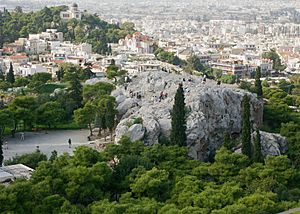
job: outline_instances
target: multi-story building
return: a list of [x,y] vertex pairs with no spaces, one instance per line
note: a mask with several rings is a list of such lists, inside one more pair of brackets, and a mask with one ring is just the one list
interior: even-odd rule
[[236,75],[242,77],[240,76],[245,76],[248,72],[248,65],[244,65],[242,61],[234,60],[228,59],[230,60],[220,60],[217,62],[212,62],[211,65],[212,68],[221,70],[224,72],[222,73]]
[[154,47],[154,41],[148,36],[141,34],[143,33],[137,32],[132,35],[128,35],[124,38],[126,39],[122,39],[119,41],[119,45],[124,46],[125,46],[127,50],[137,53],[146,54],[153,53]]
[[72,4],[67,11],[62,11],[60,14],[61,19],[65,21],[67,21],[71,19],[81,20],[82,16],[82,12],[80,10],[79,12],[78,5],[76,3]]

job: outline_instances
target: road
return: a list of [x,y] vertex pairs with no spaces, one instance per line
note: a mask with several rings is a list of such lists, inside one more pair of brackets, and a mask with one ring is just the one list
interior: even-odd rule
[[[89,134],[89,130],[60,130],[58,131],[47,131],[47,134],[45,131],[37,132],[25,132],[25,140],[21,141],[20,133],[17,133],[15,138],[7,138],[4,140],[8,142],[8,149],[6,149],[6,145],[4,143],[3,148],[4,156],[5,160],[6,160],[15,156],[33,152],[36,151],[38,145],[40,151],[44,153],[49,157],[54,149],[57,151],[59,155],[66,152],[72,154],[74,149],[78,146],[83,145],[90,145],[87,141],[87,137]],[[68,141],[70,137],[72,144],[71,148],[69,148]]]

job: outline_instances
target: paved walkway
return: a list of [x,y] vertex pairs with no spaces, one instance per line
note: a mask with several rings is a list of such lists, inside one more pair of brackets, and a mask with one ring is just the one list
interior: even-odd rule
[[[62,154],[65,152],[72,154],[74,149],[78,146],[85,145],[89,145],[87,138],[89,134],[89,130],[60,130],[58,131],[49,131],[48,130],[46,134],[45,131],[37,132],[25,132],[25,140],[21,142],[20,137],[21,139],[20,133],[17,133],[15,138],[8,138],[4,140],[8,142],[8,149],[5,148],[5,143],[3,146],[4,158],[6,160],[15,156],[33,152],[36,151],[37,146],[39,146],[40,151],[44,153],[49,157],[54,149],[60,154]],[[68,141],[69,138],[71,138],[72,142],[71,148],[69,148]]]
[[300,208],[296,208],[294,209],[293,209],[279,213],[277,214],[292,214],[298,212],[296,213],[300,212]]

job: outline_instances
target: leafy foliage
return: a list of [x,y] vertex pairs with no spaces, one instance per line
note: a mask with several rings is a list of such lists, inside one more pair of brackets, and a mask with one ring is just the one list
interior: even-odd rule
[[185,61],[181,60],[178,56],[175,56],[175,53],[168,52],[163,50],[162,48],[158,48],[155,52],[156,53],[154,53],[157,59],[161,61],[170,63],[171,64],[181,66],[185,64]]
[[270,51],[263,54],[262,57],[266,59],[269,59],[273,61],[273,68],[276,70],[282,71],[285,70],[286,66],[284,66],[281,62],[281,61],[280,57],[276,51],[276,50],[273,49],[271,50]]
[[189,212],[196,213],[276,213],[299,206],[300,192],[299,171],[292,166],[286,156],[272,157],[267,158],[264,165],[260,163],[251,164],[249,157],[239,154],[233,153],[223,147],[217,152],[214,163],[205,163],[192,160],[187,157],[187,149],[177,146],[155,145],[149,148],[139,142],[130,142],[127,138],[123,138],[118,145],[109,145],[102,154],[88,147],[77,147],[73,157],[65,154],[48,161],[41,161],[29,181],[19,180],[6,187],[0,186],[0,212],[42,213],[46,212],[59,213],[156,213],[185,213]]
[[37,168],[39,163],[43,161],[47,161],[47,156],[44,154],[38,151],[30,154],[25,154],[20,156],[16,156],[9,160],[5,161],[5,165],[22,164],[23,164],[30,167],[34,169]]
[[229,74],[225,75],[222,75],[221,79],[220,77],[221,82],[229,84],[233,84],[236,83],[236,76],[234,75]]

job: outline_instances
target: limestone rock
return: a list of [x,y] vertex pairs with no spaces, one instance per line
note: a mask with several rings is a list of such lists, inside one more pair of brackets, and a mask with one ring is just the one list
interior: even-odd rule
[[130,99],[126,99],[118,105],[117,109],[119,114],[121,115],[125,114],[128,110],[134,107],[136,102],[135,103],[134,99],[128,98]]
[[[116,129],[117,141],[122,135],[128,132],[126,125],[133,117],[141,117],[143,120],[143,127],[146,131],[144,138],[144,142],[148,145],[157,143],[159,136],[169,136],[171,127],[171,111],[173,106],[175,94],[179,83],[183,83],[185,95],[185,101],[188,112],[187,117],[187,142],[189,149],[189,155],[196,159],[205,160],[215,152],[223,143],[223,135],[227,132],[233,135],[239,135],[241,131],[241,102],[244,95],[250,96],[251,112],[251,121],[254,127],[258,127],[262,124],[263,112],[263,102],[257,99],[255,95],[240,89],[233,85],[217,85],[215,81],[207,80],[205,84],[201,83],[201,78],[185,74],[179,75],[162,72],[144,72],[136,76],[128,86],[127,91],[122,87],[117,88],[113,93],[116,98],[122,94],[127,98],[125,100],[118,98],[119,101],[118,108],[121,120]],[[128,92],[131,91],[135,94],[140,94],[142,98],[134,97],[132,99]],[[135,127],[141,137],[141,127]],[[162,93],[162,99],[159,98]]]
[[[287,139],[279,134],[269,133],[261,131],[260,132],[261,137],[262,153],[265,156],[269,155],[274,156],[276,156],[281,155],[287,152],[288,147],[287,146]],[[253,139],[256,135],[256,133],[253,133],[252,135]]]
[[146,130],[143,126],[142,124],[135,124],[131,125],[133,119],[127,119],[122,121],[122,125],[117,127],[116,132],[115,142],[116,141],[118,142],[122,137],[122,136],[126,136],[130,138],[131,141],[134,141],[143,140]]
[[131,126],[128,130],[127,135],[132,141],[136,141],[141,140],[144,138],[145,133],[145,129],[142,124],[135,124]]

